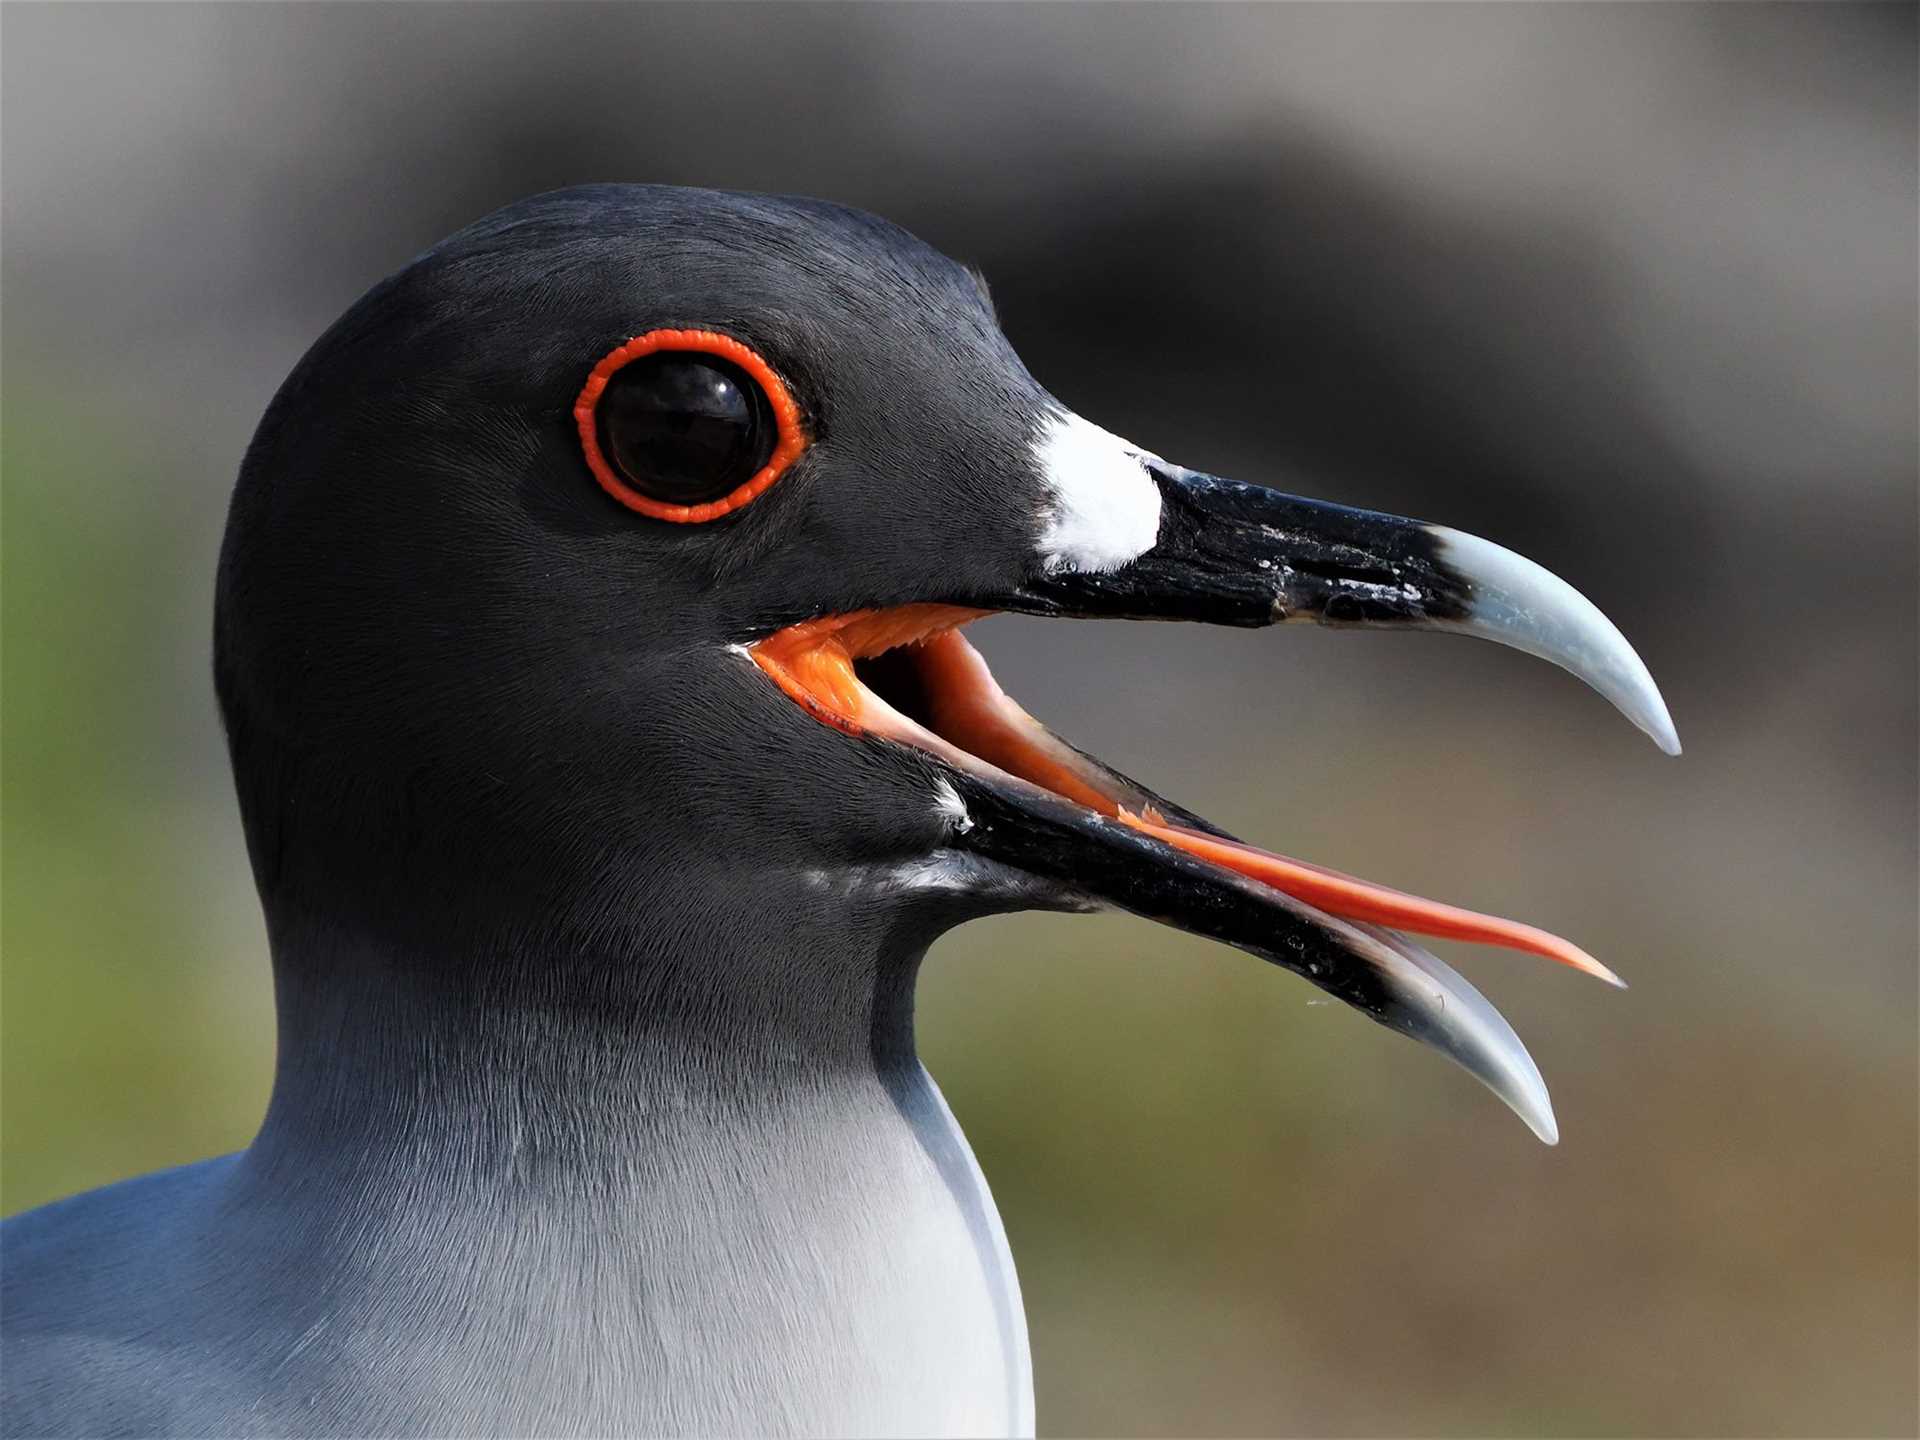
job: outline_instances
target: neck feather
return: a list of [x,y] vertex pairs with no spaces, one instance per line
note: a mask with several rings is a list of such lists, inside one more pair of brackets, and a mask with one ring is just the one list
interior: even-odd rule
[[385,1176],[436,1175],[450,1188],[524,1182],[598,1188],[652,1150],[727,1116],[813,1109],[917,1071],[911,1000],[918,964],[939,923],[837,910],[825,915],[767,907],[694,934],[624,934],[617,944],[599,948],[550,936],[542,943],[498,942],[458,956],[419,953],[311,922],[276,925],[274,944],[279,1053],[270,1111],[247,1160],[255,1173],[296,1170],[310,1187],[330,1173],[359,1189]]

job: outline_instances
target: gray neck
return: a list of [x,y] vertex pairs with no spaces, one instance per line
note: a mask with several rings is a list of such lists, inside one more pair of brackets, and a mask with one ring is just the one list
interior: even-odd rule
[[293,926],[274,937],[279,1054],[270,1109],[249,1158],[251,1168],[296,1166],[307,1189],[345,1167],[358,1194],[386,1172],[395,1183],[436,1172],[448,1187],[504,1188],[549,1205],[575,1191],[601,1194],[641,1156],[715,1114],[814,1109],[852,1092],[894,1087],[919,1069],[913,1042],[912,985],[928,939],[909,926],[755,928],[746,922],[679,952],[626,944],[617,952],[419,957],[319,927]]

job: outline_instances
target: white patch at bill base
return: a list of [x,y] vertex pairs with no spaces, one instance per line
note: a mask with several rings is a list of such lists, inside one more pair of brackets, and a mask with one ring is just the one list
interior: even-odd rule
[[1047,415],[1034,442],[1035,459],[1048,490],[1048,505],[1040,538],[1041,559],[1047,572],[1104,572],[1117,570],[1156,544],[1161,514],[1161,492],[1143,462],[1153,457],[1089,421],[1062,409]]

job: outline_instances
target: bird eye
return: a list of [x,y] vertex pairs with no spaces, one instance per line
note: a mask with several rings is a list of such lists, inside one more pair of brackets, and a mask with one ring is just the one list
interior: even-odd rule
[[625,506],[657,519],[696,524],[734,511],[760,495],[806,448],[797,406],[782,381],[754,350],[733,338],[708,331],[658,329],[624,343],[598,362],[576,401],[574,414],[589,467],[603,488]]

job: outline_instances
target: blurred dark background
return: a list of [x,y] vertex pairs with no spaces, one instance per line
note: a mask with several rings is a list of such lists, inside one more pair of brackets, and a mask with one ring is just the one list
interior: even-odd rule
[[582,180],[648,180],[811,193],[878,210],[988,274],[1009,333],[1037,376],[1077,410],[1182,463],[1476,530],[1570,578],[1616,618],[1662,683],[1688,752],[1671,762],[1573,680],[1513,653],[1451,639],[988,621],[980,636],[1007,688],[1070,737],[1236,831],[1300,855],[1563,931],[1629,976],[1622,995],[1504,952],[1456,954],[1526,1037],[1553,1089],[1565,1140],[1549,1151],[1463,1074],[1247,958],[1126,918],[1008,917],[940,943],[923,986],[923,1045],[993,1184],[1023,1273],[1045,1433],[1915,1434],[1916,1372],[1916,19],[1913,6],[915,7],[6,6],[4,10],[4,1210],[246,1143],[263,1105],[272,1051],[268,973],[208,679],[211,578],[230,480],[260,410],[305,345],[365,288],[448,231],[522,194]]

